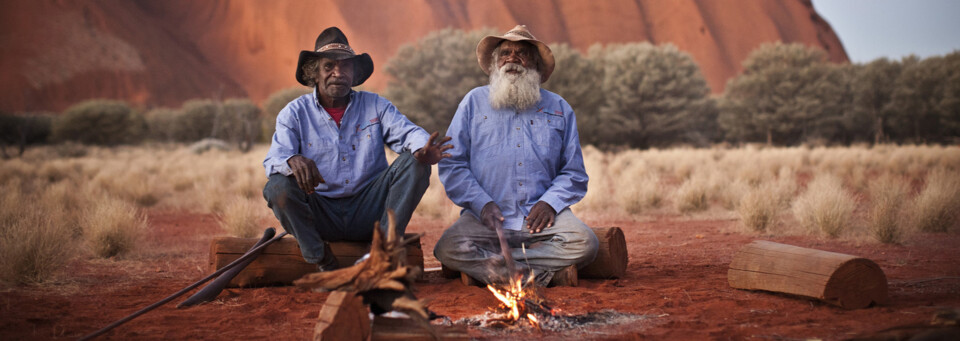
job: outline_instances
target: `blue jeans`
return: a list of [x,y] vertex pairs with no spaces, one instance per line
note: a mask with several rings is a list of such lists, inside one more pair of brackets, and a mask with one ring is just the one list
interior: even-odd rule
[[[552,278],[554,272],[570,265],[586,266],[595,259],[600,244],[592,230],[581,221],[567,208],[557,214],[554,224],[538,233],[532,233],[526,228],[519,231],[504,230],[505,236],[511,249],[511,254],[517,269],[527,268],[532,271],[538,283],[545,286]],[[473,213],[464,211],[456,222],[442,234],[434,249],[434,255],[441,263],[451,269],[465,273],[476,279],[485,283],[501,282],[508,277],[498,238],[496,232],[482,224]]]
[[321,193],[306,194],[297,184],[294,177],[280,174],[271,174],[262,194],[284,229],[295,237],[301,249],[303,257],[307,262],[317,264],[323,257],[325,252],[324,241],[371,241],[375,222],[380,221],[381,230],[385,237],[388,227],[387,209],[392,209],[395,213],[397,234],[402,235],[413,213],[429,184],[430,166],[422,164],[415,159],[410,151],[405,151],[385,170],[373,181],[354,196],[339,198],[324,197]]

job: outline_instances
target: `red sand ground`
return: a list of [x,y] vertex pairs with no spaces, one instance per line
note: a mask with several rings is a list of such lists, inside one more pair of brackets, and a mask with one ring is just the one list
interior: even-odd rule
[[[627,277],[616,280],[581,280],[580,287],[547,288],[544,292],[548,300],[568,313],[578,314],[605,309],[654,316],[644,321],[564,336],[582,339],[842,339],[901,325],[927,323],[938,308],[960,308],[960,262],[957,258],[960,234],[923,234],[906,246],[897,246],[822,240],[810,237],[771,237],[763,239],[805,247],[862,256],[876,261],[889,278],[890,302],[884,306],[849,311],[812,300],[769,293],[744,291],[730,288],[726,280],[727,267],[737,249],[758,237],[729,232],[737,221],[723,220],[694,221],[678,217],[663,217],[649,222],[609,221],[590,224],[622,227],[626,235],[630,257]],[[174,212],[153,212],[149,215],[151,231],[142,251],[129,261],[77,259],[51,284],[4,289],[0,294],[0,340],[43,339],[76,339],[163,298],[207,275],[208,244],[213,237],[223,234],[212,216]],[[228,289],[213,303],[182,310],[174,308],[186,295],[111,331],[100,339],[226,340],[243,339],[310,339],[326,293],[305,292],[289,286],[251,289]],[[497,304],[485,289],[463,286],[459,281],[430,276],[417,286],[418,297],[430,300],[429,308],[455,320],[480,314]],[[444,227],[442,222],[414,220],[408,231],[428,233],[423,240],[427,268],[438,265],[432,254],[432,247]],[[559,334],[530,332],[506,335],[511,339],[558,339]],[[469,331],[479,339],[504,339],[476,328]]]

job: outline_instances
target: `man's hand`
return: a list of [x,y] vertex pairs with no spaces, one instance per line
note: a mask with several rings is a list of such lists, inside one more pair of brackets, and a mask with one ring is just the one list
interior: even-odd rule
[[450,141],[451,137],[447,136],[439,141],[437,141],[440,132],[434,132],[430,137],[426,145],[420,149],[416,151],[413,155],[421,164],[430,165],[436,164],[443,158],[451,157],[451,154],[444,152],[453,148],[453,146],[445,143]]
[[486,226],[492,230],[502,229],[504,218],[501,211],[499,207],[495,202],[491,201],[485,205],[482,209],[481,216],[481,222]]
[[321,183],[325,183],[314,161],[301,155],[295,155],[287,160],[287,163],[291,169],[299,187],[308,194],[312,194],[316,186],[317,186]]
[[538,201],[530,211],[530,213],[527,217],[527,228],[530,229],[531,233],[538,233],[544,229],[552,226],[555,219],[556,213],[550,205],[543,201]]

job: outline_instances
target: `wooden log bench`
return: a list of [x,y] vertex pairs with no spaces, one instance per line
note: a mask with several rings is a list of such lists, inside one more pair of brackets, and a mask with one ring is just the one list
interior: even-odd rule
[[[628,254],[623,231],[618,227],[594,227],[592,228],[599,241],[599,249],[596,259],[588,265],[578,270],[574,268],[566,268],[554,276],[562,276],[551,284],[558,286],[578,286],[578,278],[601,279],[610,279],[621,278],[625,275],[628,261]],[[469,286],[482,286],[480,282],[465,274],[455,271],[444,266],[442,270],[443,276],[447,278],[460,278],[462,283]]]
[[[228,287],[243,287],[277,285],[291,285],[293,281],[306,275],[318,271],[316,265],[308,263],[303,259],[298,243],[292,236],[288,236],[264,248],[262,254],[253,261],[231,281]],[[222,237],[212,240],[209,263],[210,269],[214,271],[226,265],[240,257],[257,242],[257,238]],[[341,266],[348,266],[353,264],[361,257],[369,252],[370,242],[329,242],[330,247]],[[423,253],[419,240],[406,247],[406,261],[408,265],[423,267]],[[406,234],[405,237],[411,237],[415,234]]]
[[850,255],[805,248],[761,240],[757,240],[746,245],[736,252],[728,270],[728,283],[733,288],[784,293],[812,298],[848,309],[856,309],[868,307],[872,304],[882,304],[887,301],[888,289],[886,277],[878,265],[871,260]]

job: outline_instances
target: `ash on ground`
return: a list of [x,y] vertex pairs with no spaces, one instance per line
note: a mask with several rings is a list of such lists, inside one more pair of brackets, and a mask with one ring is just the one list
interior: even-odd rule
[[[560,314],[549,316],[537,316],[539,329],[552,332],[575,331],[586,332],[595,328],[615,325],[634,324],[639,321],[654,319],[661,316],[655,315],[641,315],[619,312],[614,310],[606,309],[601,311],[578,315],[564,315]],[[463,318],[451,323],[455,325],[464,325],[470,327],[478,327],[490,330],[496,330],[508,332],[517,331],[534,331],[538,329],[525,318],[515,321],[509,321],[505,318],[505,314],[494,312],[487,312],[482,315]]]

